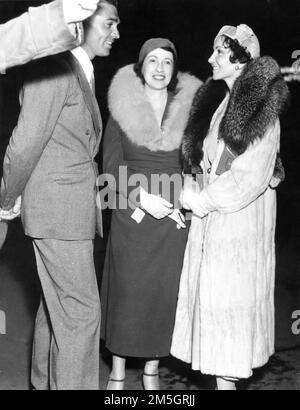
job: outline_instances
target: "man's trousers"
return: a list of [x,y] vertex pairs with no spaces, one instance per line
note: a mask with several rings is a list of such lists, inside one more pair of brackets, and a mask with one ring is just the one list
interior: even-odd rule
[[75,241],[65,241],[49,239],[33,239],[38,272],[43,290],[43,295],[36,319],[32,361],[32,373],[31,377],[32,385],[38,390],[99,390],[99,360],[100,328],[100,302],[93,257],[93,240]]

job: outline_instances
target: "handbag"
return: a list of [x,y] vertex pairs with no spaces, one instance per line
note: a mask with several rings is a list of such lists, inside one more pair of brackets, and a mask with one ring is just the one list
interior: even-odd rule
[[225,147],[220,158],[218,166],[216,172],[217,175],[219,176],[226,172],[230,170],[232,163],[237,156],[234,152],[230,150],[228,146],[225,146]]

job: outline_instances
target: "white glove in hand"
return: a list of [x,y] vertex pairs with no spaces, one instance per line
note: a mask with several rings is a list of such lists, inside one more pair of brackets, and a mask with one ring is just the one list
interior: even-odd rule
[[198,192],[195,192],[195,190],[190,188],[191,187],[186,187],[182,190],[179,201],[184,209],[188,210],[192,210],[194,214],[202,218],[208,214],[209,212],[201,203],[201,198]]
[[168,216],[168,217],[175,221],[177,226],[177,229],[182,229],[186,228],[185,221],[185,219],[183,215],[180,210],[176,209]]
[[140,188],[140,201],[142,209],[144,210],[155,218],[158,219],[162,219],[166,217],[173,212],[173,205],[164,199],[159,196],[150,194],[146,192],[143,188]]
[[67,24],[80,22],[88,18],[96,11],[97,7],[101,0],[63,0],[63,9],[65,20]]

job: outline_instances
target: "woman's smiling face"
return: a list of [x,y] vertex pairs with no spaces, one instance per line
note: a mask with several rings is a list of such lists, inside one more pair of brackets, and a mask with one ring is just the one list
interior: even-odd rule
[[232,51],[229,47],[224,46],[224,37],[220,36],[215,40],[213,53],[208,61],[211,65],[213,70],[213,80],[223,80],[227,82],[234,82],[236,78],[240,75],[240,70],[236,70],[236,68],[239,63],[231,63],[230,59]]
[[167,88],[171,81],[174,70],[174,58],[172,52],[159,48],[150,52],[146,57],[143,64],[142,71],[143,77],[144,75],[145,85],[152,89],[157,90],[161,90]]

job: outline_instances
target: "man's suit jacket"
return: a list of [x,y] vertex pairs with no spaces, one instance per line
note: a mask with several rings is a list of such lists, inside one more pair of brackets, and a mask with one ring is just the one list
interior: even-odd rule
[[61,0],[57,0],[49,4],[38,7],[30,8],[28,12],[0,26],[0,73],[4,72],[6,68],[17,65],[23,64],[32,59],[40,58],[49,55],[59,53],[78,45],[79,38],[71,33],[70,28],[74,29],[75,35],[75,25],[67,25],[64,20],[63,9]]
[[93,239],[95,235],[96,219],[96,181],[98,173],[94,159],[98,151],[102,132],[102,122],[97,102],[84,73],[80,65],[70,52],[33,63],[29,67],[30,74],[23,89],[21,112],[4,159],[3,177],[1,190],[0,207],[10,209],[18,196],[22,194],[22,219],[26,235],[36,238],[47,238],[65,240],[78,240]]

